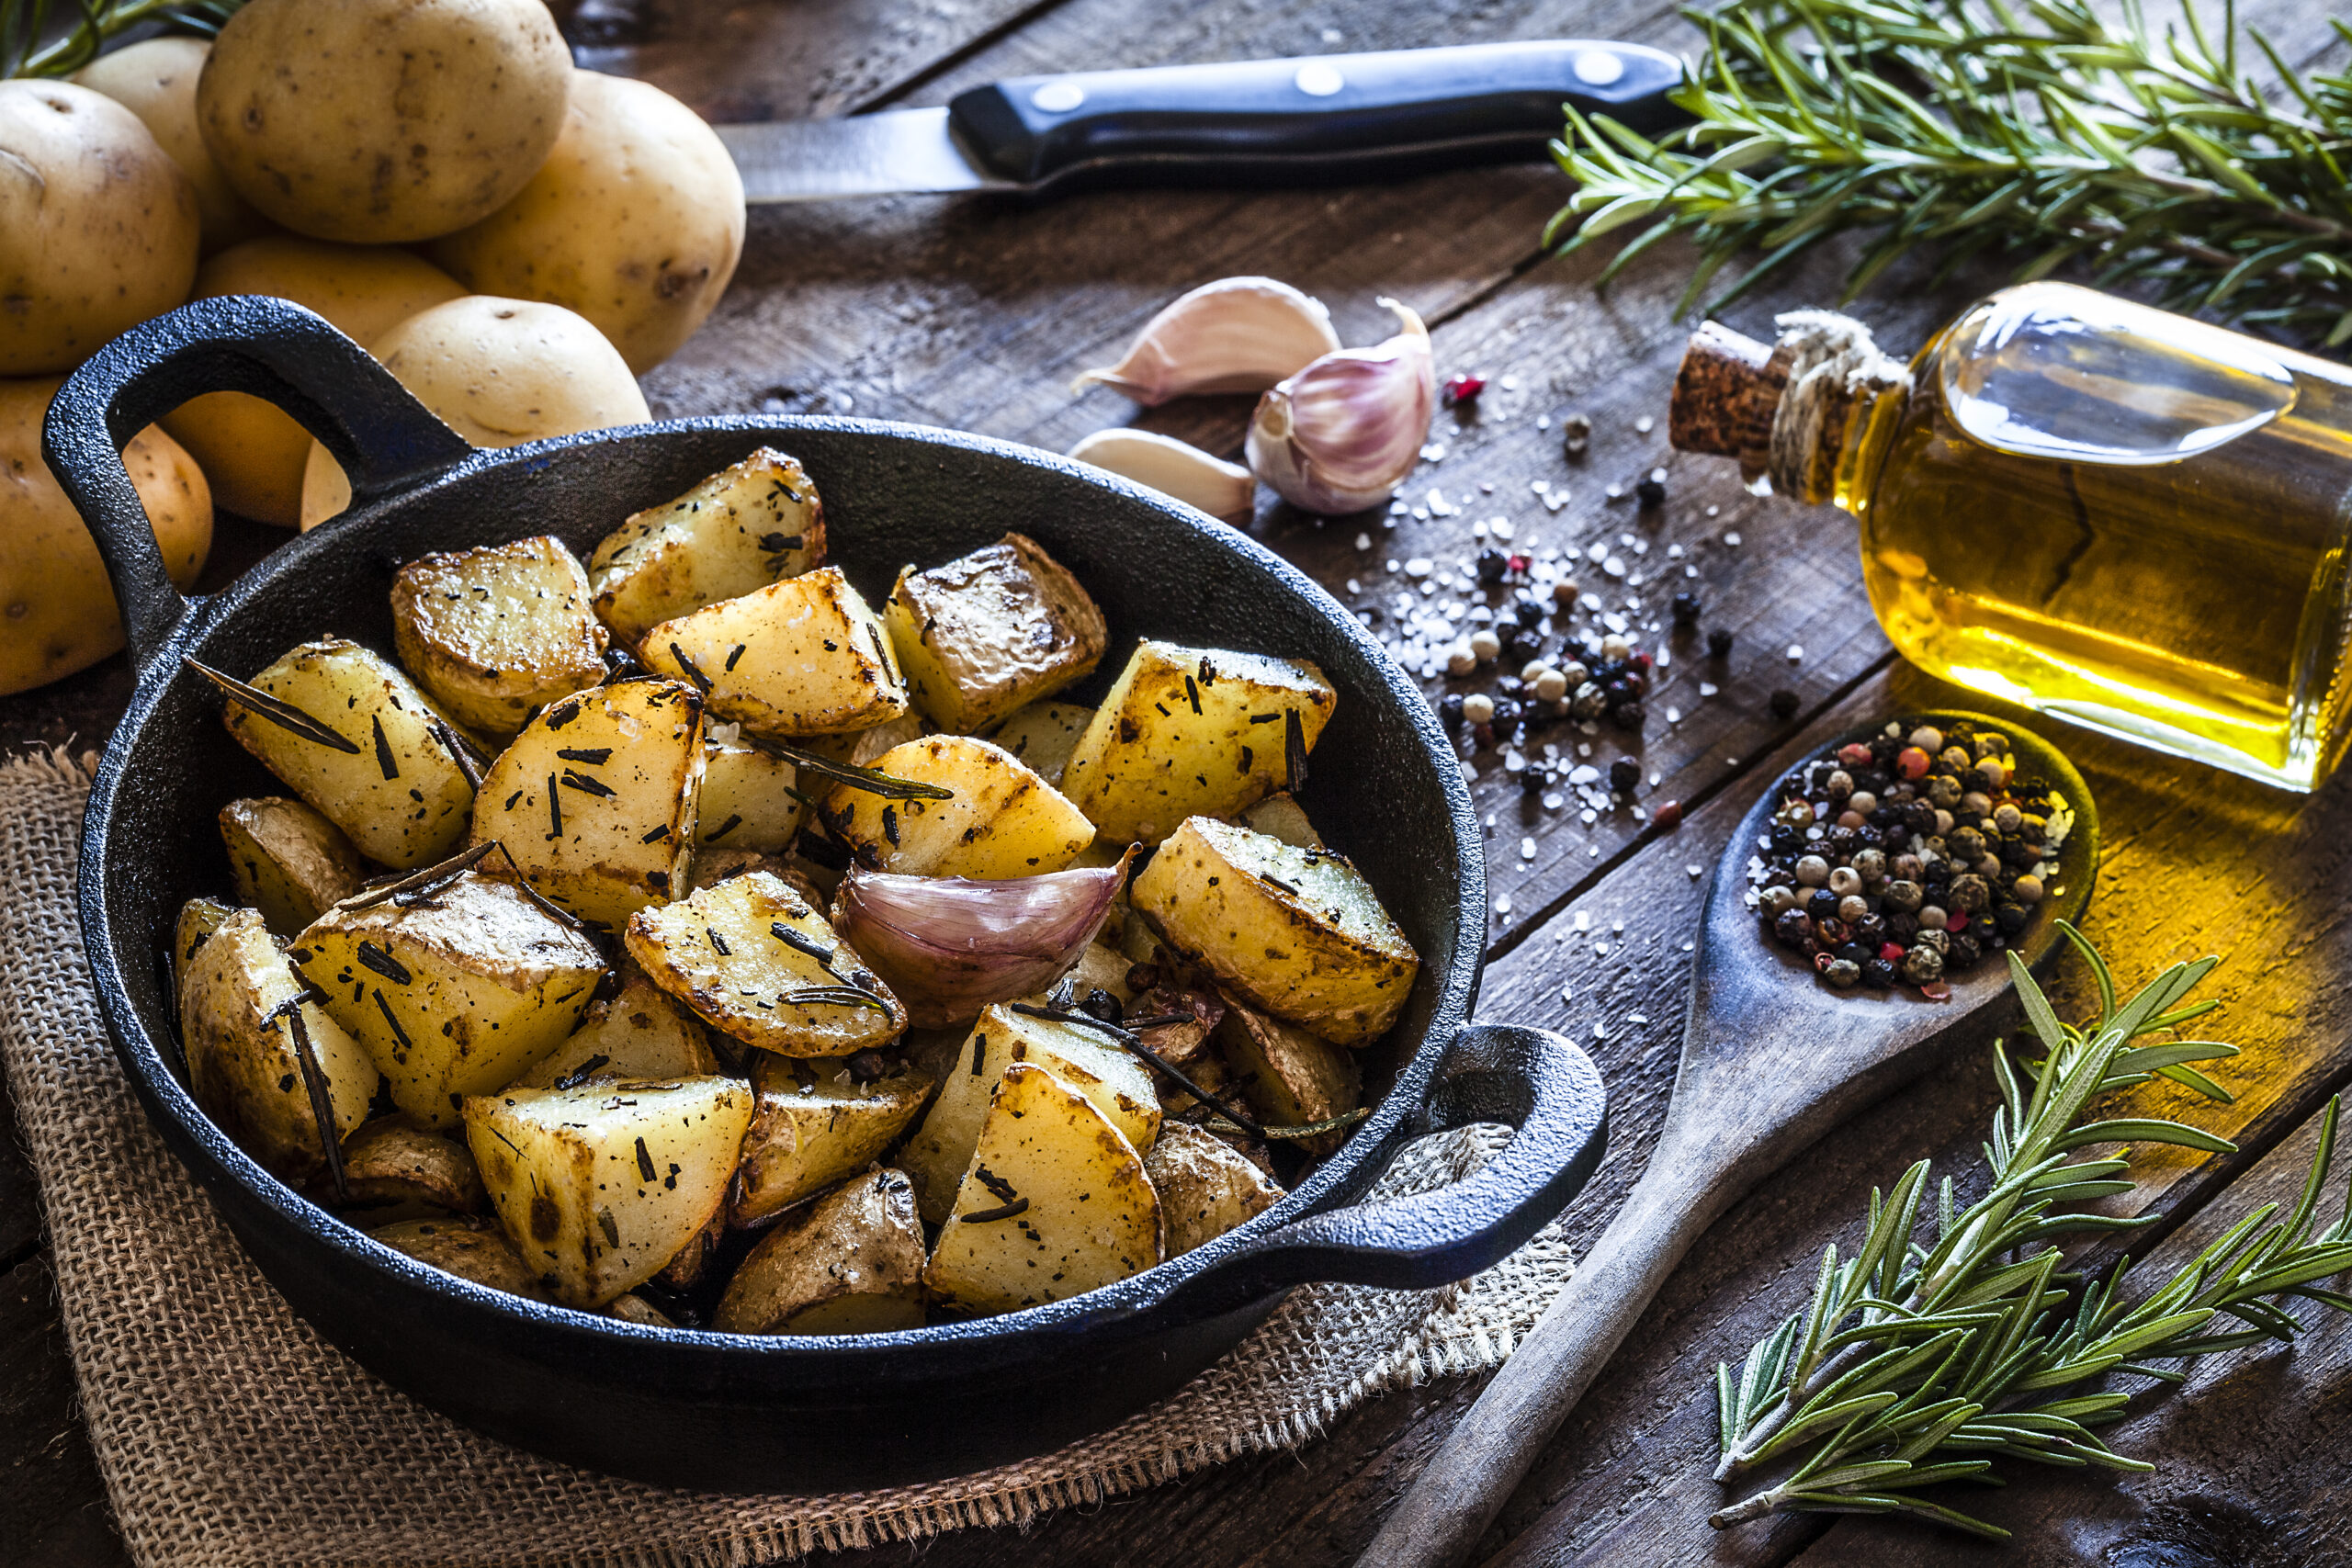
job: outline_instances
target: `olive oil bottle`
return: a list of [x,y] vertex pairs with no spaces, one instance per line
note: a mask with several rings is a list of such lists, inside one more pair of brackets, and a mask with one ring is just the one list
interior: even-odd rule
[[2347,533],[2352,530],[2352,369],[2079,287],[2032,282],[1985,298],[1939,332],[1906,367],[1879,353],[1860,324],[1819,311],[1781,318],[1781,339],[1768,347],[1709,323],[1693,340],[1676,387],[1672,430],[1678,447],[1739,457],[1749,478],[1806,501],[1833,502],[1859,519],[1864,579],[1876,615],[1899,652],[1939,677],[2086,727],[2295,790],[2313,789],[2343,757],[2352,723],[2347,671]]

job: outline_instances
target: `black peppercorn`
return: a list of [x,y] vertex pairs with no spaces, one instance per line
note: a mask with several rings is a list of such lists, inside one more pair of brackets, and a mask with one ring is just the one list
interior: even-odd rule
[[1104,989],[1091,989],[1079,1005],[1079,1010],[1102,1022],[1116,1026],[1122,1022],[1124,1016],[1123,1006],[1114,994]]
[[1664,481],[1654,476],[1645,476],[1636,483],[1634,491],[1639,506],[1645,510],[1654,509],[1663,504],[1666,494]]
[[1631,699],[1617,705],[1609,710],[1611,719],[1619,728],[1629,731],[1638,731],[1645,720],[1646,713],[1645,705],[1638,699]]
[[1512,607],[1513,616],[1521,626],[1532,628],[1540,623],[1545,613],[1542,604],[1532,599],[1522,597],[1515,602]]
[[1734,634],[1730,629],[1719,626],[1710,630],[1707,635],[1708,650],[1711,657],[1719,660],[1727,658],[1734,645]]
[[1464,696],[1457,693],[1448,693],[1442,696],[1437,705],[1437,712],[1442,725],[1449,732],[1459,732],[1464,721]]
[[1792,690],[1783,688],[1773,691],[1768,698],[1768,705],[1772,716],[1784,723],[1794,716],[1800,707],[1800,700],[1796,693]]
[[1827,922],[1835,918],[1839,902],[1838,896],[1826,888],[1819,888],[1813,891],[1805,899],[1803,906],[1804,912],[1817,923]]
[[1873,958],[1862,964],[1862,983],[1870,988],[1882,991],[1891,989],[1896,981],[1896,969],[1893,963],[1882,958]]
[[1488,584],[1499,583],[1504,578],[1509,570],[1509,558],[1506,553],[1496,547],[1488,547],[1480,551],[1476,560],[1476,574],[1481,582]]
[[1860,848],[1856,829],[1842,826],[1829,828],[1824,840],[1834,854],[1843,857],[1849,857]]
[[1791,908],[1779,915],[1773,922],[1773,934],[1778,941],[1790,947],[1802,947],[1811,938],[1813,922],[1800,909]]
[[1537,633],[1522,628],[1512,631],[1504,640],[1504,649],[1509,658],[1521,666],[1537,660],[1544,651],[1543,639]]
[[1520,784],[1523,793],[1531,795],[1539,795],[1551,782],[1548,774],[1539,768],[1530,766],[1520,774]]
[[[1498,694],[1494,699],[1494,712],[1491,724],[1498,732],[1506,731],[1519,721],[1521,716],[1521,704],[1513,696]],[[1498,682],[1498,688],[1504,684],[1517,689],[1520,683],[1515,681]]]
[[1641,772],[1639,763],[1631,757],[1620,757],[1610,765],[1609,777],[1612,792],[1621,795],[1632,795],[1640,783]]
[[1776,823],[1770,830],[1771,847],[1777,853],[1792,854],[1798,852],[1804,840],[1803,830],[1788,823]]
[[1965,969],[1979,962],[1982,956],[1982,946],[1973,935],[1963,933],[1951,937],[1946,957],[1947,969]]
[[1679,626],[1689,626],[1696,624],[1702,612],[1702,603],[1697,594],[1689,591],[1676,592],[1671,600],[1672,617],[1674,624]]
[[1886,925],[1883,916],[1874,913],[1865,916],[1855,923],[1853,929],[1856,940],[1874,952],[1884,942],[1886,936]]
[[2012,936],[2020,934],[2030,919],[2030,912],[2025,906],[2014,902],[2005,901],[1996,907],[1993,917],[1996,926],[2004,935]]

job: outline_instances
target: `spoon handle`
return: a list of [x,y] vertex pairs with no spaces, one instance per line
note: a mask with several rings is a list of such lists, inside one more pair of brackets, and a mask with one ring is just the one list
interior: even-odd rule
[[1359,1560],[1360,1568],[1450,1568],[1467,1559],[1487,1526],[1695,1240],[1739,1192],[1726,1157],[1702,1139],[1676,1139],[1671,1126],[1619,1213],[1577,1268],[1572,1279],[1455,1427]]

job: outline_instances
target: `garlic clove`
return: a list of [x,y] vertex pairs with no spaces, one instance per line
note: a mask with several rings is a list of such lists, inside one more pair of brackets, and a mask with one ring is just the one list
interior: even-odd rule
[[1250,470],[1167,436],[1128,427],[1095,432],[1074,446],[1068,455],[1167,494],[1231,525],[1246,523],[1253,514],[1256,481]]
[[1328,353],[1265,392],[1253,417],[1246,441],[1247,460],[1258,478],[1294,504],[1314,513],[1339,514],[1364,510],[1386,500],[1411,471],[1425,443],[1436,403],[1433,356],[1429,333],[1417,313],[1400,302],[1384,298],[1380,302],[1399,316],[1403,330],[1377,346]]
[[1143,404],[1156,405],[1176,396],[1198,393],[1261,391],[1340,345],[1322,302],[1281,281],[1255,276],[1222,279],[1196,288],[1165,307],[1145,326],[1118,365],[1084,372],[1071,383],[1074,393],[1097,384],[1110,385]]

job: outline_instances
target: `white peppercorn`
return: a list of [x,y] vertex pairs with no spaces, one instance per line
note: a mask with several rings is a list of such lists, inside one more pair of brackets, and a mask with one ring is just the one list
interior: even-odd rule
[[1465,722],[1472,725],[1483,725],[1492,721],[1495,712],[1494,700],[1489,694],[1480,693],[1467,694],[1464,700],[1463,716]]
[[1799,885],[1809,887],[1822,887],[1829,881],[1830,870],[1827,861],[1820,855],[1805,855],[1797,861],[1794,873]]

